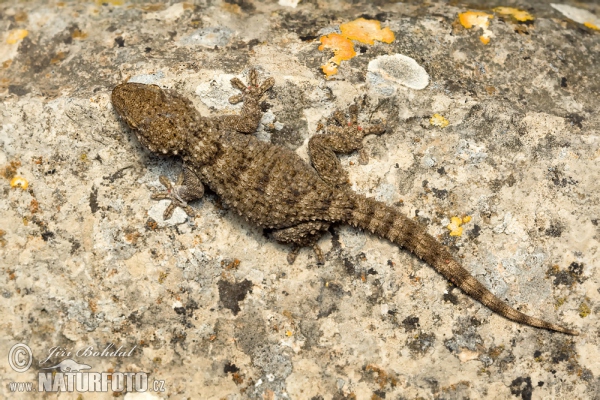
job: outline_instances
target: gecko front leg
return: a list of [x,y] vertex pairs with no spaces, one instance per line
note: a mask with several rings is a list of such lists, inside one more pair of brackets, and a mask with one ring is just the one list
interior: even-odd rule
[[261,84],[258,83],[258,73],[255,69],[251,69],[249,77],[249,85],[245,85],[238,77],[231,79],[231,84],[243,93],[230,97],[229,101],[231,104],[244,103],[240,115],[227,115],[218,117],[214,120],[221,128],[234,130],[240,133],[252,133],[256,131],[263,114],[260,107],[260,100],[266,91],[273,87],[275,80],[271,77],[267,79]]
[[192,207],[187,204],[189,202],[202,198],[204,191],[204,187],[200,180],[192,170],[184,166],[183,170],[178,177],[177,181],[173,185],[166,176],[162,175],[158,179],[167,190],[164,192],[160,192],[152,195],[151,198],[155,200],[161,200],[166,199],[171,200],[163,215],[164,220],[170,219],[176,207],[181,207],[190,217],[194,217],[195,213]]
[[334,113],[334,119],[339,125],[329,124],[326,128],[327,133],[315,135],[309,140],[308,149],[312,164],[321,178],[328,183],[338,186],[344,186],[348,185],[348,173],[343,169],[339,160],[335,153],[340,153],[347,154],[353,151],[363,149],[362,139],[369,134],[381,134],[385,131],[385,127],[381,124],[364,127],[358,124],[358,105],[352,105],[349,109],[349,119],[346,119],[343,113],[339,110]]

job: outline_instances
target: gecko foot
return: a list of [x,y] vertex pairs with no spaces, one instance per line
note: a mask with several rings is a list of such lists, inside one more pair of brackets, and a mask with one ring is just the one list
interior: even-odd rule
[[231,79],[231,84],[242,92],[241,94],[230,97],[228,101],[232,104],[236,104],[242,101],[252,100],[258,102],[263,94],[274,85],[274,78],[271,77],[267,79],[261,84],[258,83],[258,73],[256,69],[251,69],[249,79],[250,77],[249,85],[244,84],[238,77]]
[[[297,245],[292,246],[292,250],[288,253],[287,258],[288,263],[291,265],[294,263],[297,256],[301,248],[301,246]],[[312,247],[316,257],[318,266],[319,265],[323,265],[325,261],[324,258],[322,251],[318,245],[314,244]]]
[[159,178],[160,183],[167,189],[165,192],[160,192],[152,195],[151,198],[155,200],[162,200],[164,199],[171,200],[163,215],[164,220],[170,219],[176,207],[182,208],[190,217],[194,217],[195,213],[192,207],[186,203],[202,197],[204,192],[203,185],[193,173],[187,169],[183,169],[185,170],[179,175],[177,181],[173,185],[166,176],[162,175]]

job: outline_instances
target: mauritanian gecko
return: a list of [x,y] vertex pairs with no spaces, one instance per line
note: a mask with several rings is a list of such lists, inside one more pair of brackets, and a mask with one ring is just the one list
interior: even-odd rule
[[181,207],[192,216],[194,212],[188,203],[203,196],[205,184],[218,195],[224,203],[258,226],[271,229],[274,240],[293,245],[287,259],[292,264],[300,248],[308,246],[313,248],[319,261],[323,262],[322,253],[316,243],[332,224],[343,223],[369,231],[408,250],[431,266],[467,294],[502,316],[519,323],[574,335],[576,331],[519,312],[495,296],[477,280],[423,227],[394,208],[383,203],[356,193],[350,187],[347,175],[335,153],[348,153],[362,148],[362,137],[371,134],[381,134],[385,130],[382,125],[362,126],[358,124],[358,106],[349,107],[349,119],[340,110],[334,114],[335,123],[328,124],[325,132],[311,137],[308,146],[312,166],[303,161],[296,153],[287,148],[260,141],[250,134],[256,131],[262,115],[259,103],[263,94],[275,84],[272,77],[259,84],[257,70],[251,70],[249,86],[235,77],[231,82],[242,93],[229,99],[232,104],[243,102],[241,113],[210,118],[201,116],[188,99],[171,90],[164,90],[155,85],[124,83],[115,87],[112,93],[112,102],[117,112],[134,132],[141,143],[153,153],[182,157],[184,163],[183,171],[174,185],[163,175],[159,179],[168,191],[154,195],[153,199],[170,199],[171,203],[163,216],[168,219],[176,207]]

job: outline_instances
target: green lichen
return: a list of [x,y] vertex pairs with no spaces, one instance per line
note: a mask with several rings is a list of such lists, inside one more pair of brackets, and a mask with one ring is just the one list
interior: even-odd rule
[[578,310],[579,310],[579,314],[581,318],[585,318],[586,317],[590,314],[591,310],[588,304],[584,302],[580,304]]

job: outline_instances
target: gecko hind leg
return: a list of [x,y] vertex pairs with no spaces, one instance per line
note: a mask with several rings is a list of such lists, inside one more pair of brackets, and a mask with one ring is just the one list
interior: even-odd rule
[[164,212],[163,217],[164,220],[170,219],[176,207],[181,207],[190,217],[194,217],[195,213],[192,207],[186,203],[203,197],[204,191],[204,187],[197,175],[188,168],[184,167],[175,184],[172,184],[166,176],[162,175],[158,179],[167,190],[164,192],[160,192],[152,195],[151,198],[155,200],[160,200],[167,199],[172,201]]
[[328,230],[330,223],[321,221],[313,221],[303,223],[287,228],[277,230],[272,233],[274,239],[281,243],[292,243],[292,250],[288,253],[287,260],[289,264],[293,264],[299,251],[303,247],[312,247],[317,259],[317,264],[324,264],[324,259],[323,254],[317,243],[321,236]]
[[[314,135],[309,141],[308,148],[312,164],[321,178],[331,184],[338,186],[346,186],[348,183],[348,174],[342,167],[336,153],[348,154],[356,150],[360,150],[364,147],[362,141],[365,136],[372,134],[381,134],[385,132],[385,128],[383,124],[377,124],[365,127],[358,124],[358,118],[359,108],[355,103],[348,110],[349,117],[348,120],[340,110],[336,111],[333,115],[333,119],[328,121],[326,129],[326,133]],[[361,163],[366,163],[365,158],[367,154],[361,153]],[[333,124],[334,120],[337,124]]]

